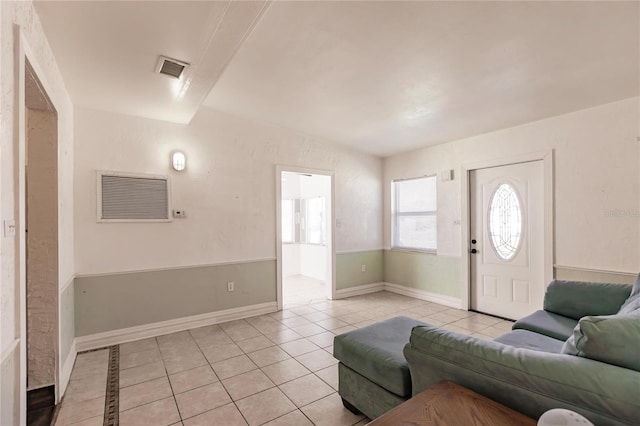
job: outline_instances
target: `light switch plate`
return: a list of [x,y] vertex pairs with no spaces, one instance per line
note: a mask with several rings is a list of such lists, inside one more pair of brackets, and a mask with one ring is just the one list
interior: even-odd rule
[[7,237],[15,237],[16,230],[15,221],[16,220],[4,220],[4,236]]

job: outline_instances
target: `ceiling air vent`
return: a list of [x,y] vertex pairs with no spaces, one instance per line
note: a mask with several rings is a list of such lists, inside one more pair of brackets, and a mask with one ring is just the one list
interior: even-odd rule
[[160,56],[156,69],[156,72],[172,77],[176,78],[180,78],[184,71],[189,65],[188,63],[170,58],[164,56]]

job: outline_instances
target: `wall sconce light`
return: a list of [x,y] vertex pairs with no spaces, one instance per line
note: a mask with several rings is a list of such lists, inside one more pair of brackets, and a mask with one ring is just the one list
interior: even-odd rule
[[172,154],[171,160],[171,164],[174,170],[179,171],[183,171],[186,167],[186,157],[184,153],[177,151]]

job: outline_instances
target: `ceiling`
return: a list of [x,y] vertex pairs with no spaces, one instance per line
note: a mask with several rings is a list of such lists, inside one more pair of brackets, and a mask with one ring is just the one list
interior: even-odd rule
[[[639,95],[640,59],[640,2],[371,2],[259,2],[255,1],[191,2],[43,2],[35,4],[74,103],[82,106],[187,124],[202,105],[262,123],[288,128],[345,145],[358,150],[383,156],[495,130]],[[181,81],[153,73],[160,54],[191,63],[187,77]]]

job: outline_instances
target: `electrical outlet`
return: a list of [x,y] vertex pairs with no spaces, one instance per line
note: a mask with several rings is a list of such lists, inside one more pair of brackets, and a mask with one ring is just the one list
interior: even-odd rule
[[231,281],[227,283],[228,287],[228,292],[233,292],[234,290],[234,283],[235,282]]
[[361,271],[364,272],[366,271],[366,266],[367,265],[363,264],[361,266]]

